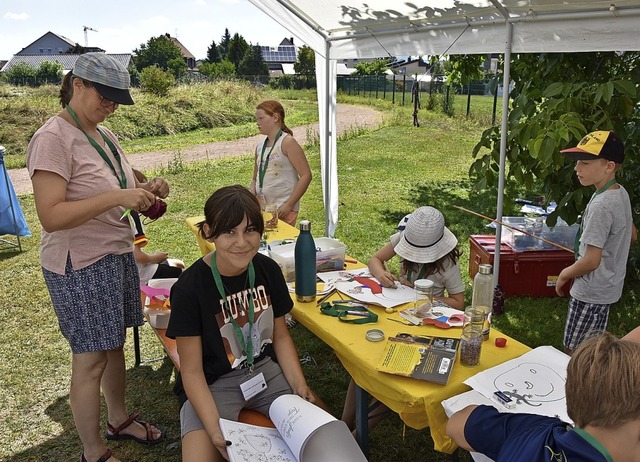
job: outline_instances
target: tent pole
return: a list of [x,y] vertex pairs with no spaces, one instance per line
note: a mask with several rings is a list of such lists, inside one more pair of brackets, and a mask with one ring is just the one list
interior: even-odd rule
[[[506,22],[506,39],[503,68],[503,100],[501,130],[499,177],[497,196],[497,201],[496,220],[501,223],[503,210],[505,181],[506,159],[506,153],[508,129],[509,93],[511,52],[513,25],[509,22]],[[500,268],[500,250],[502,226],[496,226],[496,237],[493,274],[494,272],[494,286],[498,284]]]
[[331,124],[329,117],[331,116],[329,100],[331,88],[330,80],[331,76],[330,67],[330,43],[325,40],[325,95],[326,101],[324,102],[325,110],[325,129],[324,133],[325,155],[325,163],[323,183],[324,185],[323,191],[324,195],[325,219],[325,231],[324,235],[328,237],[332,237],[330,224],[332,215],[331,204],[332,191],[331,190],[331,166],[330,158],[331,136],[330,132]]

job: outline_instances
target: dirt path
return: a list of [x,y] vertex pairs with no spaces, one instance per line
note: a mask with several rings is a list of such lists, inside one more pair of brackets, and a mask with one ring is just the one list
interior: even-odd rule
[[[232,141],[219,142],[192,146],[180,149],[180,159],[187,164],[199,160],[209,160],[251,153],[262,137],[262,134]],[[368,108],[342,104],[337,104],[337,130],[338,136],[351,129],[362,128],[374,128],[382,124],[382,113],[378,111]],[[146,172],[158,167],[167,166],[174,158],[176,150],[132,154],[127,156],[132,166]],[[17,195],[32,194],[32,185],[26,168],[9,170],[9,176]],[[301,145],[307,144],[307,135],[317,136],[318,130],[318,123],[307,126],[296,127],[292,129],[295,137]]]

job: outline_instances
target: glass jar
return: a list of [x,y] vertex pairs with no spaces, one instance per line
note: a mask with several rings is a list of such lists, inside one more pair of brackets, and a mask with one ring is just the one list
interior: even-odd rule
[[413,304],[415,315],[421,318],[428,317],[431,311],[433,303],[433,290],[434,282],[428,279],[419,279],[414,282],[414,304]]
[[483,341],[483,330],[481,326],[478,326],[469,324],[463,328],[460,343],[460,363],[464,366],[472,367],[478,365]]
[[465,308],[464,313],[464,317],[463,328],[469,325],[478,327],[484,330],[484,326],[486,314],[484,309],[476,307],[470,305]]

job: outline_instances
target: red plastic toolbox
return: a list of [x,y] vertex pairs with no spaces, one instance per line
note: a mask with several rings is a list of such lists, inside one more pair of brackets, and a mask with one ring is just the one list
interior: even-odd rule
[[[563,250],[552,250],[516,252],[507,244],[502,243],[500,247],[500,260],[499,283],[507,296],[522,296],[545,297],[557,296],[555,290],[555,282],[562,269],[574,263],[574,254]],[[480,264],[493,264],[495,252],[495,235],[471,235],[470,240],[469,273],[472,280],[478,270]]]

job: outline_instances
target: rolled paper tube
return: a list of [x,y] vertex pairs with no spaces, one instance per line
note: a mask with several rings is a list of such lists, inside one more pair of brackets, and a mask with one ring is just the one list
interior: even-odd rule
[[499,348],[505,347],[507,342],[506,338],[499,337],[495,339],[495,343],[496,347],[501,347]]

